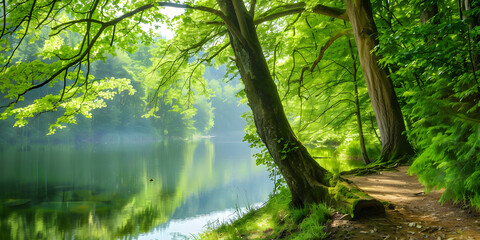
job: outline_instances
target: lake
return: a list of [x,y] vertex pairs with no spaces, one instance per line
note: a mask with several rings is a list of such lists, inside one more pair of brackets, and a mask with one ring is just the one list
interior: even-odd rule
[[4,145],[0,147],[0,239],[184,239],[205,230],[206,226],[229,220],[237,215],[243,209],[257,206],[266,201],[273,188],[273,184],[264,168],[255,165],[251,150],[246,143],[213,138],[191,141],[166,141],[150,143],[67,145],[69,144],[20,146],[8,146]]

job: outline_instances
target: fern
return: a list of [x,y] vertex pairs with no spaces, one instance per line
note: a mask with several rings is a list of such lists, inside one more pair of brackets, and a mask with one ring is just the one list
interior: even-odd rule
[[[422,24],[418,23],[399,27],[390,34],[384,34],[380,36],[379,54],[384,56],[382,63],[394,70],[392,76],[396,85],[402,86],[399,92],[399,97],[404,104],[402,109],[406,119],[411,123],[408,134],[409,139],[416,148],[418,155],[410,169],[410,173],[417,174],[421,183],[425,185],[427,191],[443,188],[445,191],[440,201],[467,202],[480,209],[480,111],[479,107],[480,93],[480,86],[477,79],[480,75],[480,71],[473,72],[470,61],[469,52],[480,56],[480,47],[478,41],[471,41],[472,37],[469,33],[469,26],[458,17],[452,18],[456,13],[444,8],[436,17],[440,20],[435,24],[430,23]],[[471,31],[477,34],[480,27]]]

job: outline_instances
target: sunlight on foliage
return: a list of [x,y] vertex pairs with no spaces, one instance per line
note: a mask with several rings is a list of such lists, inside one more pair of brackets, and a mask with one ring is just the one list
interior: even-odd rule
[[[459,19],[458,10],[450,8],[442,8],[440,12],[431,19],[424,23],[413,21],[407,26],[396,25],[392,32],[380,35],[380,40],[382,44],[378,49],[379,53],[384,57],[383,64],[395,70],[392,74],[398,85],[401,98],[404,103],[403,110],[409,127],[408,136],[417,149],[418,156],[413,163],[410,172],[418,175],[419,179],[429,191],[435,188],[445,190],[441,200],[446,201],[464,202],[480,208],[479,200],[480,190],[478,183],[480,170],[480,147],[479,143],[480,135],[480,112],[478,106],[478,101],[480,90],[478,79],[479,74],[478,67],[473,67],[471,60],[473,55],[478,56],[480,47],[478,39],[475,35],[479,28],[470,29],[468,21]],[[403,18],[396,21],[408,21],[411,16],[404,12]],[[470,14],[465,10],[464,15]]]

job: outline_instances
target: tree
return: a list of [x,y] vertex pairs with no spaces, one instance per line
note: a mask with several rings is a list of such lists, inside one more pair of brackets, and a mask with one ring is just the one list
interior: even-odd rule
[[[271,15],[281,16],[304,13],[307,8],[311,8],[313,12],[319,14],[350,22],[353,30],[363,72],[372,105],[376,118],[382,141],[382,151],[380,160],[386,162],[392,159],[399,159],[413,155],[413,149],[406,137],[405,130],[405,126],[401,110],[388,69],[377,63],[381,58],[374,51],[375,47],[379,45],[377,37],[378,33],[373,17],[371,2],[367,0],[352,1],[346,1],[345,8],[330,7],[322,4],[313,5],[300,2],[301,3],[286,4],[278,8],[283,9]],[[336,36],[332,37],[332,41],[325,45],[320,51],[318,59],[321,59],[327,48],[329,48],[333,41],[349,32],[342,29]],[[314,67],[319,60],[314,62]]]
[[318,165],[295,135],[285,115],[277,89],[265,60],[256,32],[252,16],[246,9],[242,1],[236,0],[217,0],[227,19],[230,41],[236,57],[235,61],[245,86],[245,92],[251,109],[253,113],[258,135],[265,144],[292,192],[292,203],[298,206],[306,203],[325,202],[328,198],[328,188],[329,184],[327,171]]
[[[16,116],[23,125],[27,118],[39,113],[64,109],[64,115],[53,125],[53,129],[61,127],[65,123],[75,123],[75,114],[91,115],[91,109],[105,107],[105,100],[124,90],[133,91],[128,79],[112,79],[96,80],[91,74],[90,64],[94,61],[104,59],[107,54],[114,56],[119,48],[134,52],[139,38],[146,43],[155,40],[139,27],[139,23],[151,23],[165,18],[154,9],[159,6],[183,8],[188,10],[181,18],[185,21],[192,21],[192,10],[200,11],[208,14],[204,23],[208,26],[195,31],[183,32],[188,38],[189,43],[186,48],[171,48],[167,46],[158,49],[160,62],[153,66],[159,72],[157,82],[146,78],[146,83],[156,83],[157,87],[152,90],[150,95],[154,102],[166,96],[169,102],[182,102],[172,108],[184,106],[190,111],[196,95],[205,92],[201,75],[203,63],[209,62],[229,46],[235,57],[235,63],[245,85],[244,91],[253,113],[258,135],[265,144],[285,179],[292,193],[292,203],[298,207],[308,203],[326,202],[331,199],[328,190],[331,175],[313,159],[294,133],[285,114],[276,86],[269,69],[256,32],[255,25],[266,21],[284,16],[288,13],[277,13],[266,8],[264,16],[254,21],[256,2],[252,0],[249,11],[241,0],[217,0],[220,10],[208,6],[215,5],[210,1],[204,1],[205,6],[163,2],[152,4],[148,2],[127,2],[94,0],[91,4],[61,3],[56,0],[44,3],[30,2],[21,2],[4,8],[9,24],[18,27],[12,31],[4,26],[4,34],[17,36],[20,40],[18,44],[12,46],[13,51],[3,60],[1,81],[7,84],[0,85],[0,90],[7,91],[6,96],[12,100],[3,107],[2,117]],[[16,49],[30,32],[42,27],[46,23],[51,28],[50,37],[41,54],[44,58],[50,58],[55,63],[47,64],[41,61],[13,64]],[[24,108],[17,105],[25,95],[50,84],[61,84],[61,93],[43,96]],[[214,55],[199,54],[205,44],[218,40],[218,33],[228,33],[229,44],[217,46]],[[26,68],[34,69],[28,81],[19,81],[14,77]],[[82,34],[81,40],[73,42],[65,42],[61,35],[74,35],[78,33]],[[159,105],[154,104],[150,114],[154,114]],[[125,13],[121,15],[117,14],[118,9]],[[177,91],[167,91],[175,87]],[[169,55],[173,52],[179,55]],[[359,207],[366,206],[358,203]]]
[[330,10],[325,13],[319,10],[319,12],[342,19],[348,19],[353,29],[354,34],[357,47],[363,72],[372,104],[376,117],[382,141],[382,147],[381,160],[386,161],[391,159],[400,158],[413,154],[413,150],[404,133],[405,127],[400,106],[398,102],[392,81],[387,70],[378,64],[379,59],[373,51],[379,42],[377,38],[378,32],[373,17],[370,0],[346,0],[346,10],[336,9],[336,12]]
[[374,22],[370,0],[365,0],[359,1],[347,0],[347,11],[350,22],[353,28],[359,54],[360,60],[372,103],[376,116],[382,140],[382,159],[387,160],[407,156],[413,154],[413,150],[404,133],[405,127],[400,107],[396,95],[392,81],[388,76],[389,75],[386,69],[380,67],[378,63],[379,59],[372,51],[378,45],[377,32],[376,26]]
[[[102,3],[98,0],[86,5],[62,4],[56,1],[50,1],[45,4],[37,2],[23,2],[3,7],[5,13],[11,11],[4,19],[17,28],[12,31],[4,26],[2,36],[13,35],[20,39],[19,44],[13,46],[9,57],[2,59],[2,82],[7,83],[2,85],[2,91],[8,90],[9,103],[3,106],[2,118],[13,115],[20,119],[20,124],[25,124],[28,118],[40,112],[56,111],[62,108],[66,109],[64,116],[59,118],[53,128],[62,126],[62,124],[75,122],[75,114],[80,113],[90,117],[92,109],[104,107],[103,98],[110,99],[115,93],[109,89],[117,88],[121,91],[131,88],[128,81],[119,79],[94,82],[90,69],[90,63],[98,59],[102,59],[105,54],[115,55],[115,47],[124,47],[128,50],[134,51],[130,44],[135,44],[137,36],[131,33],[132,29],[140,30],[137,23],[149,19],[162,19],[161,15],[151,10],[157,6],[168,6],[199,10],[211,13],[225,22],[227,26],[239,71],[245,84],[245,91],[255,117],[258,133],[269,149],[273,157],[279,166],[292,191],[294,205],[301,205],[305,203],[325,201],[328,197],[328,173],[315,162],[295,136],[285,116],[275,84],[272,79],[255,32],[254,20],[241,1],[218,1],[221,11],[212,8],[192,6],[167,2],[155,4],[136,3],[137,8],[131,9],[131,4],[124,4],[121,8],[127,12],[119,16],[103,9],[118,7],[119,1]],[[56,60],[54,64],[48,64],[41,62],[22,62],[14,65],[15,51],[29,33],[35,31],[35,27],[42,27],[45,21],[51,27],[49,43],[45,45],[42,56]],[[31,105],[21,108],[16,105],[23,100],[23,95],[50,84],[63,83],[63,88],[59,94],[46,96],[33,101]],[[71,45],[65,43],[59,34],[71,34],[75,32],[83,32],[82,40]],[[15,77],[22,69],[18,68],[32,68],[31,81],[19,82]],[[53,19],[57,14],[63,20],[57,24]],[[152,40],[142,33],[139,37],[145,41]],[[115,42],[117,36],[124,38]],[[46,68],[42,75],[37,74]],[[33,19],[43,19],[37,22]],[[26,11],[26,18],[22,17]]]

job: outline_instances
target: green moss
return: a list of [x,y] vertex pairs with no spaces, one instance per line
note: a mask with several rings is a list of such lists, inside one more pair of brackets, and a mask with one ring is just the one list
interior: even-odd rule
[[337,176],[331,181],[332,187],[329,188],[329,193],[332,198],[332,206],[334,206],[336,210],[345,214],[349,214],[352,218],[361,217],[366,213],[364,210],[368,209],[368,214],[384,214],[385,205],[378,201],[373,198],[367,194],[351,184],[351,182],[347,180]]
[[359,199],[362,197],[369,197],[368,195],[356,188],[352,188],[347,186],[345,182],[339,181],[336,182],[336,183],[332,185],[333,187],[329,188],[329,192],[332,197],[336,200],[341,200],[341,198],[354,199]]
[[297,240],[302,239],[323,239],[327,236],[324,230],[324,225],[327,221],[330,215],[330,209],[324,205],[320,204],[307,205],[303,208],[295,209],[290,206],[291,196],[290,192],[285,190],[279,194],[271,198],[265,206],[257,210],[249,212],[239,219],[230,223],[225,223],[220,226],[214,227],[198,236],[199,239],[293,239]]

